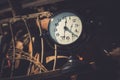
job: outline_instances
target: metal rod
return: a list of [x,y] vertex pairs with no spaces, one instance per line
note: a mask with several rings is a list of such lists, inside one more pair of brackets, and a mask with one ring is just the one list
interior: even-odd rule
[[57,46],[58,45],[54,44],[55,49],[54,50],[55,52],[54,53],[55,57],[53,66],[53,70],[57,69],[56,68],[57,56]]
[[13,11],[13,7],[12,4],[10,0],[8,0],[9,5],[11,8],[12,14],[14,18],[16,15],[14,9]]
[[[43,37],[41,37],[42,35],[41,23],[39,23],[40,20],[38,16],[37,18],[37,22],[40,33],[39,35],[41,38],[41,62],[42,64],[43,62],[44,50],[44,42]],[[41,73],[41,70],[40,71]]]
[[[23,18],[24,23],[26,28],[27,29],[30,41],[31,45],[32,43],[32,38],[29,30],[28,25],[25,19]],[[32,63],[30,62],[27,75],[30,75],[30,70]],[[34,56],[33,55],[33,48],[32,49],[30,53],[30,57]],[[33,45],[31,46],[33,47]]]
[[10,78],[14,77],[13,76],[14,70],[15,58],[15,42],[13,33],[12,26],[12,21],[10,21],[10,29],[11,33],[12,39],[13,46],[12,44],[13,48],[12,61],[11,71]]

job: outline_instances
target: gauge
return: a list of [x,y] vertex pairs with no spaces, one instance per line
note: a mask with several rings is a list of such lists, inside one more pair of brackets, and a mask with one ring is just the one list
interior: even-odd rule
[[52,17],[49,23],[49,33],[52,39],[57,43],[61,45],[68,45],[74,43],[78,38],[79,40],[80,35],[81,37],[82,29],[82,22],[80,18],[81,17],[78,17],[75,13],[69,12],[63,12],[61,13],[60,13]]

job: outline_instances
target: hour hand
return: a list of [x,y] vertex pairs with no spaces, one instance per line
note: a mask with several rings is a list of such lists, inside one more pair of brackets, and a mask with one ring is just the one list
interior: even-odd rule
[[64,29],[64,30],[69,32],[73,35],[77,37],[79,36],[75,34],[69,29],[69,28],[65,26]]

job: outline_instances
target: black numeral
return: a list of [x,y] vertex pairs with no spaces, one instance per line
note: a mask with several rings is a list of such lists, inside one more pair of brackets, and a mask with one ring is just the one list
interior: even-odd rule
[[80,25],[76,24],[75,23],[75,27],[78,27]]
[[75,28],[75,32],[78,32],[77,28],[76,30]]
[[76,22],[76,19],[71,20],[74,22]]
[[70,38],[71,37],[67,36],[66,39],[69,40]]
[[59,36],[61,34],[57,33],[56,32],[56,36]]
[[58,26],[58,23],[55,23],[55,26]]

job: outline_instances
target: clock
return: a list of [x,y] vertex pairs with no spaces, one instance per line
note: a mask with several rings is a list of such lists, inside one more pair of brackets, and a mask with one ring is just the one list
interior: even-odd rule
[[76,42],[80,37],[82,33],[83,28],[81,19],[79,19],[81,18],[74,13],[72,12],[62,12],[60,13],[59,13],[55,15],[52,17],[51,18],[49,22],[48,29],[48,31],[50,36],[54,42],[60,45],[70,45]]

